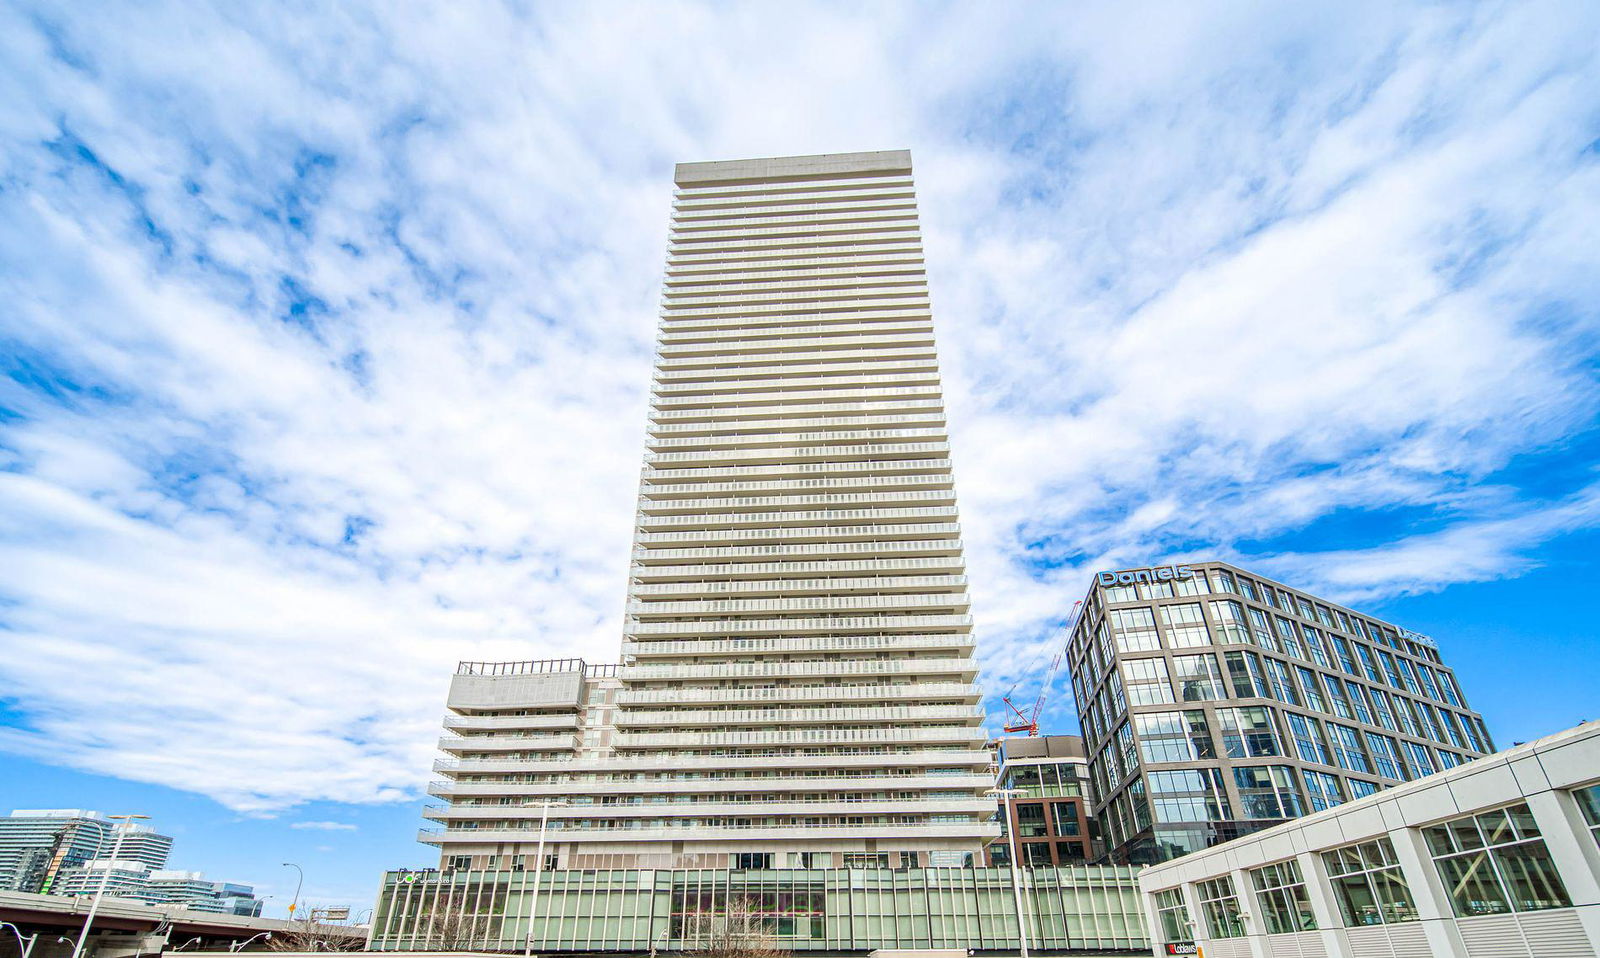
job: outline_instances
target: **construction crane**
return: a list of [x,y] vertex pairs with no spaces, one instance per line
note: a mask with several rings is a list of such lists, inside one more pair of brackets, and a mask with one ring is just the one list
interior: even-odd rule
[[1015,718],[1002,727],[1007,734],[1024,732],[1029,736],[1037,736],[1043,707],[1047,696],[1066,651],[1068,643],[1081,615],[1084,601],[1080,600],[1074,604],[1062,632],[1062,637],[1037,696],[1032,705],[1024,709],[1017,706],[1012,700],[1020,680],[1001,699]]

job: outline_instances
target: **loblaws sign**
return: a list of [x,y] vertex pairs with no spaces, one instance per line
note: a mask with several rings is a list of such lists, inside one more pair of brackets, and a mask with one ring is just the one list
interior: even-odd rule
[[1183,566],[1164,566],[1117,572],[1104,571],[1097,573],[1097,584],[1106,586],[1144,582],[1183,580],[1191,578],[1196,574],[1191,568]]

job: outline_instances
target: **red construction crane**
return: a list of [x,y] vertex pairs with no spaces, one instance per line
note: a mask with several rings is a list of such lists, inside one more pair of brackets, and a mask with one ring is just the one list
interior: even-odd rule
[[1024,732],[1029,736],[1037,736],[1042,709],[1071,637],[1081,614],[1083,603],[1081,599],[1074,604],[1063,630],[1061,643],[1052,660],[1037,697],[1032,705],[1025,709],[1019,709],[1012,699],[1017,687],[1015,683],[1002,700],[1016,718],[1002,727],[1007,734]]

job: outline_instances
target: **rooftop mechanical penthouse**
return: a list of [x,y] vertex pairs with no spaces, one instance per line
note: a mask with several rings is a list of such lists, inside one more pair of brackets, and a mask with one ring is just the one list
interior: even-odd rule
[[1460,764],[1494,750],[1487,731],[1430,639],[1221,562],[1099,572],[1070,640],[1068,653],[1090,765],[1097,817],[1113,861],[1136,863],[1162,861]]
[[679,165],[620,666],[579,662],[463,663],[452,688],[436,794],[450,803],[427,812],[446,827],[423,833],[449,867],[531,868],[547,811],[546,867],[813,868],[965,864],[998,834],[979,702],[962,550],[909,153],[898,151]]

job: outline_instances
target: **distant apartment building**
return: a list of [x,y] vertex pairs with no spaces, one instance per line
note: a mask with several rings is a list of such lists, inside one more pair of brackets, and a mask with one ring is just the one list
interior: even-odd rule
[[136,823],[115,824],[98,812],[78,809],[20,809],[0,819],[0,889],[39,893],[61,893],[56,884],[67,874],[110,852],[119,834],[123,840],[117,854],[120,861],[143,863],[148,868],[164,868],[174,840]]
[[426,811],[444,827],[421,834],[452,868],[531,868],[543,839],[545,862],[563,867],[815,868],[968,864],[980,858],[996,831],[960,532],[909,153],[893,151],[679,165],[619,667],[564,660],[463,664],[452,686],[436,794],[449,802]]
[[1093,811],[1113,861],[1139,864],[1169,859],[1460,764],[1494,750],[1488,732],[1431,639],[1223,562],[1099,573],[1069,643],[1068,654],[1096,801]]
[[145,862],[119,858],[92,860],[64,874],[52,893],[61,895],[92,896],[103,887],[105,895],[157,905],[168,905],[215,913],[251,916],[260,915],[262,902],[256,900],[252,886],[206,880],[201,872],[152,868]]
[[15,810],[0,820],[0,890],[72,896],[94,895],[103,888],[108,896],[238,915],[259,915],[260,907],[249,886],[205,881],[199,872],[167,870],[174,839],[136,822],[115,822],[97,812],[78,809]]
[[1002,835],[989,845],[989,862],[992,866],[1009,864],[1011,834],[1014,830],[1019,863],[1031,867],[1082,865],[1096,858],[1093,830],[1088,814],[1090,799],[1088,762],[1082,737],[1069,735],[1003,737],[996,744],[999,788],[1011,793],[1003,804]]

